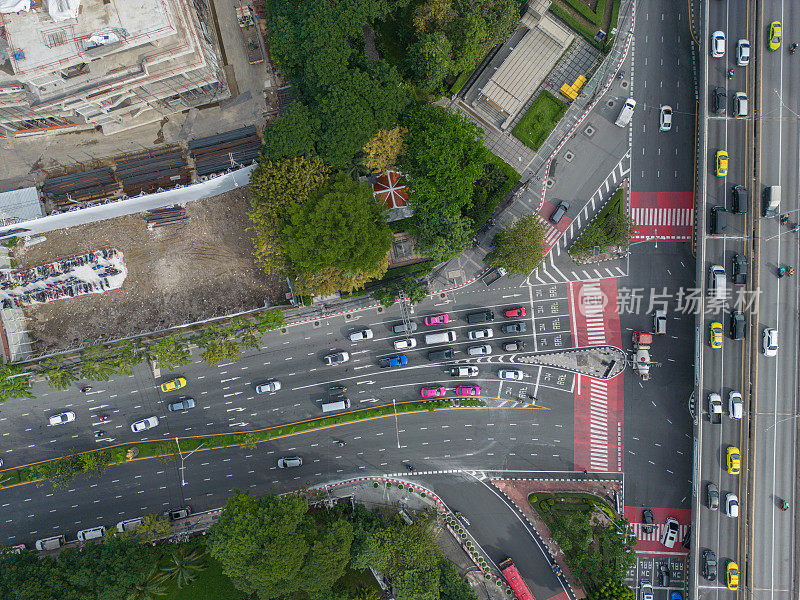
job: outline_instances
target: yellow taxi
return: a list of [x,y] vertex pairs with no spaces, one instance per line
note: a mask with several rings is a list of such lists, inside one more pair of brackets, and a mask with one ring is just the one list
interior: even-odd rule
[[723,177],[727,175],[728,167],[728,153],[724,150],[718,150],[716,154],[716,176]]
[[727,586],[729,590],[737,591],[739,584],[739,571],[737,563],[733,561],[728,561],[727,566]]
[[770,50],[776,50],[780,48],[781,42],[781,37],[782,33],[781,22],[776,21],[771,23],[770,28],[769,39],[768,46]]
[[160,386],[161,391],[165,393],[177,390],[182,388],[188,384],[185,378],[181,377],[164,383]]
[[728,446],[726,454],[727,473],[734,475],[739,475],[740,473],[741,463],[740,452],[738,448],[734,446]]
[[723,325],[719,322],[711,322],[709,330],[709,336],[710,344],[713,349],[717,349],[722,348],[723,342]]

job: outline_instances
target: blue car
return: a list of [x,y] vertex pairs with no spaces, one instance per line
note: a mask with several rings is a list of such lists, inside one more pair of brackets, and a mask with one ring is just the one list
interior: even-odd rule
[[682,594],[678,591],[672,591],[670,594],[670,600],[682,600]]

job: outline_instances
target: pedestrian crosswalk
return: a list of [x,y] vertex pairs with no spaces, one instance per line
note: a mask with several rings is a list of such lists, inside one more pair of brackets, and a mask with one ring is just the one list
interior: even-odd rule
[[631,215],[637,225],[637,230],[631,241],[691,241],[694,212],[692,208],[639,208],[633,207],[631,211]]
[[632,239],[635,242],[656,241],[687,242],[692,240],[694,218],[693,197],[692,192],[633,192],[631,196],[631,215],[638,228]]
[[609,465],[608,400],[608,385],[606,381],[589,379],[590,391],[590,429],[589,458],[591,470],[595,471],[606,472],[610,470]]
[[606,343],[604,310],[607,302],[607,299],[601,289],[601,284],[595,281],[586,283],[581,287],[580,304],[579,308],[583,313],[586,324],[588,345],[601,345]]

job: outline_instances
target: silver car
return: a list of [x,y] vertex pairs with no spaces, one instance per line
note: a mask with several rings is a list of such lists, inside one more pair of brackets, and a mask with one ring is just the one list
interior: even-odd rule
[[73,421],[75,420],[75,413],[71,411],[68,411],[53,415],[49,418],[49,424],[52,426],[58,425]]
[[500,369],[498,373],[499,378],[503,379],[516,380],[523,380],[523,372],[519,370],[513,369]]
[[193,398],[189,397],[184,397],[177,401],[168,404],[168,409],[170,412],[183,411],[188,410],[195,407],[195,402]]
[[334,353],[324,356],[324,361],[326,365],[333,366],[345,363],[350,359],[349,353],[345,352],[340,352]]
[[256,393],[272,393],[276,392],[280,390],[282,386],[280,381],[276,379],[271,379],[256,386],[255,389]]
[[301,457],[286,457],[278,459],[277,464],[278,468],[290,468],[302,466],[303,462]]
[[488,344],[481,344],[483,345],[472,346],[467,349],[468,355],[472,356],[487,355],[492,353],[492,347]]
[[778,333],[776,329],[770,328],[765,328],[763,334],[763,352],[766,357],[774,357],[777,355],[778,347]]
[[156,416],[152,416],[145,419],[136,422],[131,425],[131,430],[135,433],[147,430],[151,428],[155,427],[159,424],[159,420]]
[[478,329],[472,330],[468,332],[468,339],[472,340],[489,338],[493,338],[493,330],[486,328]]
[[355,342],[365,340],[373,339],[374,335],[372,330],[369,327],[364,329],[352,332],[349,336],[350,341]]
[[750,58],[750,45],[748,40],[744,39],[740,39],[737,43],[736,53],[737,65],[741,67],[748,66]]

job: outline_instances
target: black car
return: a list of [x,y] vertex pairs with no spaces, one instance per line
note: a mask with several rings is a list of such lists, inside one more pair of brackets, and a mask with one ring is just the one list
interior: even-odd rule
[[517,322],[505,323],[501,326],[501,331],[505,334],[518,333],[522,333],[526,332],[526,323],[521,321]]
[[716,555],[711,549],[704,549],[702,555],[702,573],[707,580],[712,581],[716,581],[717,577],[717,560]]
[[747,273],[748,271],[747,260],[745,256],[739,254],[735,254],[732,260],[732,264],[733,282],[736,284],[747,284]]
[[654,517],[653,512],[649,509],[644,509],[642,516],[642,529],[644,533],[651,534],[654,529]]
[[724,114],[726,110],[727,97],[725,89],[721,87],[716,87],[712,95],[713,107],[714,112],[718,114]]
[[566,201],[562,201],[559,205],[553,212],[549,218],[550,221],[554,224],[558,224],[561,219],[565,216],[570,207],[570,203]]
[[670,583],[671,573],[667,564],[663,562],[659,567],[659,585],[662,587],[669,587]]

